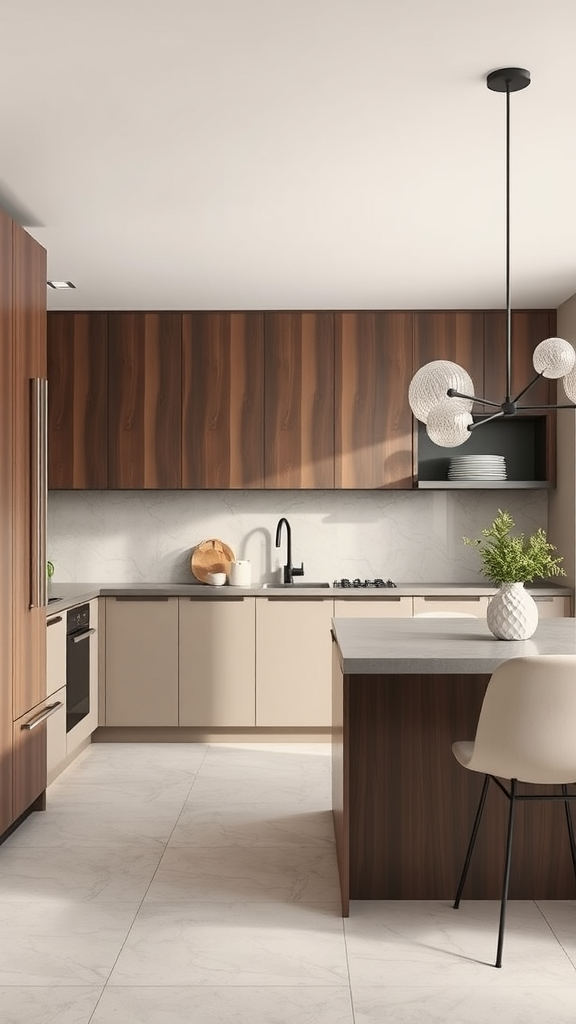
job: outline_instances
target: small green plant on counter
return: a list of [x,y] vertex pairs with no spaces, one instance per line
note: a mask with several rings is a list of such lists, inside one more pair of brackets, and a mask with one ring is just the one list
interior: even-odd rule
[[525,541],[524,533],[517,536],[509,536],[515,524],[511,514],[505,510],[498,509],[498,513],[491,525],[481,531],[483,538],[474,539],[462,538],[465,544],[478,547],[482,565],[481,573],[497,585],[505,583],[528,582],[537,577],[546,578],[554,576],[565,576],[566,572],[560,565],[564,558],[551,555],[557,549],[547,541],[546,533],[541,527]]
[[47,576],[49,580],[51,579],[54,574],[54,566],[52,562],[51,561],[47,561]]

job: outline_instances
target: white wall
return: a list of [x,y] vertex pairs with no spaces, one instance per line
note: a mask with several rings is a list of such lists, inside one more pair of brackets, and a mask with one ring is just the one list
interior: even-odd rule
[[[550,492],[549,505],[549,528],[562,555],[567,573],[566,583],[574,587],[576,579],[576,487],[575,483],[576,441],[576,416],[571,410],[560,410],[558,414],[557,443],[557,488]],[[559,336],[569,341],[576,347],[576,294],[558,308],[557,315],[557,332]],[[562,386],[558,385],[558,403],[564,403],[566,399]]]
[[277,491],[51,492],[49,497],[48,556],[55,564],[55,582],[191,582],[189,562],[192,548],[204,539],[219,538],[232,546],[237,558],[249,558],[253,565],[253,583],[271,581],[277,568],[285,561],[285,536],[279,552],[274,547],[277,520],[285,514],[292,527],[294,564],[304,561],[306,580],[389,577],[398,582],[482,582],[477,554],[462,544],[462,535],[474,537],[491,522],[499,506],[508,509],[515,518],[518,531],[531,532],[540,525],[547,529],[547,492],[543,490],[471,491],[378,491],[328,492]]

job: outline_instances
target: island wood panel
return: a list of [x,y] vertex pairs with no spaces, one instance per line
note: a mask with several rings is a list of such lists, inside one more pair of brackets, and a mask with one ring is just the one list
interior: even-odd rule
[[182,487],[200,489],[263,488],[264,479],[264,315],[257,312],[200,312],[182,314]]
[[13,591],[14,667],[13,718],[19,718],[45,698],[46,675],[46,608],[31,608],[31,481],[34,470],[31,464],[31,378],[46,378],[46,251],[18,225],[13,224],[14,304],[14,415],[13,566],[14,587]]
[[412,462],[412,417],[407,397],[412,371],[413,314],[408,312],[346,312],[336,314],[335,391],[336,395],[335,444],[335,487],[340,488],[413,488]]
[[264,317],[265,333],[264,446],[265,488],[290,488],[297,489],[334,488],[334,315],[330,312],[267,312]]
[[13,430],[13,369],[12,222],[4,212],[0,209],[0,435],[2,439],[0,446],[0,577],[3,583],[0,599],[0,836],[13,821],[12,766],[12,608],[13,604],[12,589],[12,509],[13,493],[12,470]]
[[[513,398],[535,378],[536,372],[533,365],[533,352],[539,342],[556,335],[556,310],[551,310],[512,311],[511,332],[511,390]],[[506,372],[506,314],[502,311],[489,311],[484,314],[486,397],[500,402],[505,396]],[[541,477],[555,484],[556,466],[556,416],[554,412],[546,414],[542,409],[524,412],[518,411],[517,416],[539,417],[542,428],[536,434],[535,441],[537,448],[535,455],[536,466],[541,467]],[[556,400],[556,381],[541,377],[519,401],[519,405],[555,404]],[[558,399],[560,403],[567,401],[562,386],[558,383]]]
[[109,418],[108,423],[109,449],[108,488],[135,489],[161,489],[179,488],[181,484],[181,314],[168,312],[109,313]]
[[49,404],[48,437],[48,486],[54,489],[105,489],[108,485],[108,314],[99,312],[49,312],[48,317],[48,400]]
[[[395,675],[366,676],[344,676],[344,714],[347,724],[345,759],[349,782],[350,899],[454,899],[484,776],[461,768],[450,750],[454,740],[473,738],[489,675]],[[510,890],[510,899],[547,899],[574,898],[576,887],[562,802],[531,802],[517,806]],[[500,899],[503,863],[509,801],[492,785],[463,896],[462,914],[467,899]],[[520,791],[535,792],[521,785]]]

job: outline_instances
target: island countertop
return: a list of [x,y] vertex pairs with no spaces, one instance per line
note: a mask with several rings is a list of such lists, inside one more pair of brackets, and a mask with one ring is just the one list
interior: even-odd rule
[[489,630],[485,620],[470,618],[357,619],[337,618],[332,621],[341,668],[345,675],[364,674],[374,675],[385,674],[490,674],[506,659],[543,654],[561,654],[576,655],[576,618],[541,619],[534,635],[527,641],[508,641],[496,639]]

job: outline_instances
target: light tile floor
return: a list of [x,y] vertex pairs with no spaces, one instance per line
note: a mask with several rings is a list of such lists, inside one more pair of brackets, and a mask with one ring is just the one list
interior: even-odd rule
[[458,914],[445,902],[353,902],[349,920],[341,920],[330,804],[330,760],[326,745],[94,744],[48,789],[48,811],[34,814],[0,848],[0,1024],[286,1024],[492,1024],[576,1024],[576,902],[513,902],[510,906],[502,971],[490,967],[495,953],[498,904],[464,901]]

